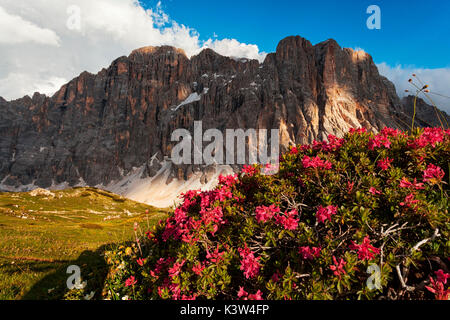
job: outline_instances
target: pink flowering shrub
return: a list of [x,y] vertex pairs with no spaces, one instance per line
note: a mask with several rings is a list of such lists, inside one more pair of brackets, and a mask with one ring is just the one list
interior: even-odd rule
[[[182,196],[183,201],[166,220],[146,232],[133,247],[134,254],[118,257],[112,252],[108,253],[111,270],[104,289],[104,298],[119,299],[125,295],[137,299],[338,299],[449,299],[450,255],[448,200],[449,182],[450,132],[437,128],[418,129],[412,135],[387,128],[376,135],[361,129],[353,129],[342,139],[330,136],[327,141],[301,146],[294,146],[280,158],[279,171],[276,175],[262,175],[260,166],[245,166],[240,174],[220,178],[217,188],[209,192],[191,191]],[[374,265],[379,271],[379,286],[375,288],[369,284]]]

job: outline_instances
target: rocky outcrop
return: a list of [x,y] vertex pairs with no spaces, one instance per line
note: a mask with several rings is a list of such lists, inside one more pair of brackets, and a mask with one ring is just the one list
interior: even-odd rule
[[[286,148],[289,144],[310,142],[315,139],[326,139],[328,134],[341,135],[352,127],[363,127],[376,132],[385,126],[405,128],[399,120],[405,110],[395,92],[394,85],[380,75],[369,54],[342,48],[332,39],[313,46],[309,41],[298,36],[285,38],[279,44],[275,53],[270,53],[262,64],[255,60],[227,58],[207,49],[189,60],[182,50],[171,47],[147,47],[135,50],[127,57],[121,57],[97,74],[83,73],[65,85],[52,98],[37,94],[10,102],[0,99],[0,136],[0,173],[1,189],[8,190],[59,187],[78,185],[102,186],[133,197],[129,188],[136,185],[136,179],[145,181],[160,191],[171,183],[196,180],[195,186],[208,186],[213,178],[217,176],[218,168],[207,168],[200,166],[173,166],[167,158],[174,144],[169,140],[174,129],[185,128],[192,131],[194,121],[203,120],[203,130],[211,128],[219,129],[254,128],[280,129],[282,147]],[[152,191],[139,183],[140,194]],[[183,189],[172,187],[175,193]],[[233,168],[219,167],[225,171]]]
[[[447,128],[450,123],[450,117],[448,114],[434,106],[426,103],[423,99],[417,97],[416,106],[416,116],[414,122],[414,126],[427,127],[438,127],[442,126]],[[410,96],[403,97],[401,101],[404,113],[409,115],[410,120],[407,125],[412,126],[412,120],[411,115],[415,114],[414,113],[414,104],[415,96],[410,95]]]

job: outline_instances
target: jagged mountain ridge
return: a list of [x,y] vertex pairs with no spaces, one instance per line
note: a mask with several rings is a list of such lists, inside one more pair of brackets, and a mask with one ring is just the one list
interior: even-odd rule
[[253,60],[224,57],[208,49],[188,59],[182,50],[171,47],[147,47],[135,50],[127,57],[119,57],[107,68],[94,75],[84,72],[65,85],[51,97],[38,94],[9,102],[0,98],[0,106],[3,115],[0,120],[0,187],[5,190],[58,187],[78,185],[100,186],[137,200],[160,206],[168,206],[178,193],[188,188],[210,187],[219,173],[234,169],[229,167],[174,166],[167,158],[174,143],[169,140],[174,129],[185,128],[192,131],[194,120],[203,120],[203,130],[211,128],[225,129],[248,128],[280,129],[282,146],[325,138],[330,133],[340,136],[350,128],[361,126],[376,132],[385,126],[405,128],[401,121],[407,116],[391,82],[380,75],[370,55],[363,52],[340,47],[333,39],[315,45],[298,36],[283,39],[279,44],[275,53],[268,54],[263,64]]

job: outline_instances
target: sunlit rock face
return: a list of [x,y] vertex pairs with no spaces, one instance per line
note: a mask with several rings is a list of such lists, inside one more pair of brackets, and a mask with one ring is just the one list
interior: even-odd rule
[[263,63],[253,60],[224,57],[208,49],[189,59],[182,50],[171,47],[145,47],[134,51],[127,57],[121,57],[95,75],[85,72],[65,85],[51,97],[38,94],[9,102],[0,98],[0,183],[1,190],[29,190],[37,187],[60,188],[79,185],[100,186],[128,196],[133,199],[161,206],[170,205],[179,193],[189,189],[211,188],[218,174],[236,170],[236,166],[173,165],[169,159],[175,142],[170,141],[173,130],[184,128],[193,131],[194,121],[202,121],[203,129],[279,129],[281,150],[285,150],[290,144],[326,139],[328,134],[340,136],[353,127],[363,127],[375,132],[386,126],[405,128],[400,119],[407,117],[392,83],[380,75],[370,56],[364,52],[341,48],[333,39],[314,45],[299,36],[282,39],[275,52],[268,55]]

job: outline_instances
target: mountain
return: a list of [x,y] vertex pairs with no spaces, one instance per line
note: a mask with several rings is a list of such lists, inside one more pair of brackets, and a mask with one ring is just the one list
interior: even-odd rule
[[[447,127],[450,122],[450,117],[447,113],[428,104],[421,98],[417,98],[416,105],[416,113],[415,126],[428,127],[437,127],[442,126]],[[411,115],[414,113],[414,104],[415,96],[409,95],[410,96],[403,97],[401,101],[404,113]],[[411,121],[409,125],[411,125]]]
[[166,46],[141,48],[112,62],[110,66],[96,74],[84,72],[65,85],[51,97],[36,93],[32,96],[8,102],[0,98],[1,117],[0,122],[0,188],[7,191],[41,188],[62,188],[70,186],[97,186],[155,206],[169,206],[180,192],[191,188],[210,188],[220,173],[230,172],[235,166],[174,165],[168,158],[175,143],[169,140],[174,129],[185,128],[193,132],[194,121],[202,120],[203,129],[216,128],[220,130],[241,128],[268,129],[279,129],[282,149],[293,143],[306,143],[316,139],[325,139],[329,133],[340,136],[351,127],[363,127],[376,132],[386,126],[403,128],[410,117],[395,91],[394,85],[379,74],[371,56],[364,52],[340,47],[333,39],[314,45],[299,36],[282,39],[274,53],[268,54],[264,62],[224,57],[207,48],[189,59],[182,50]]

